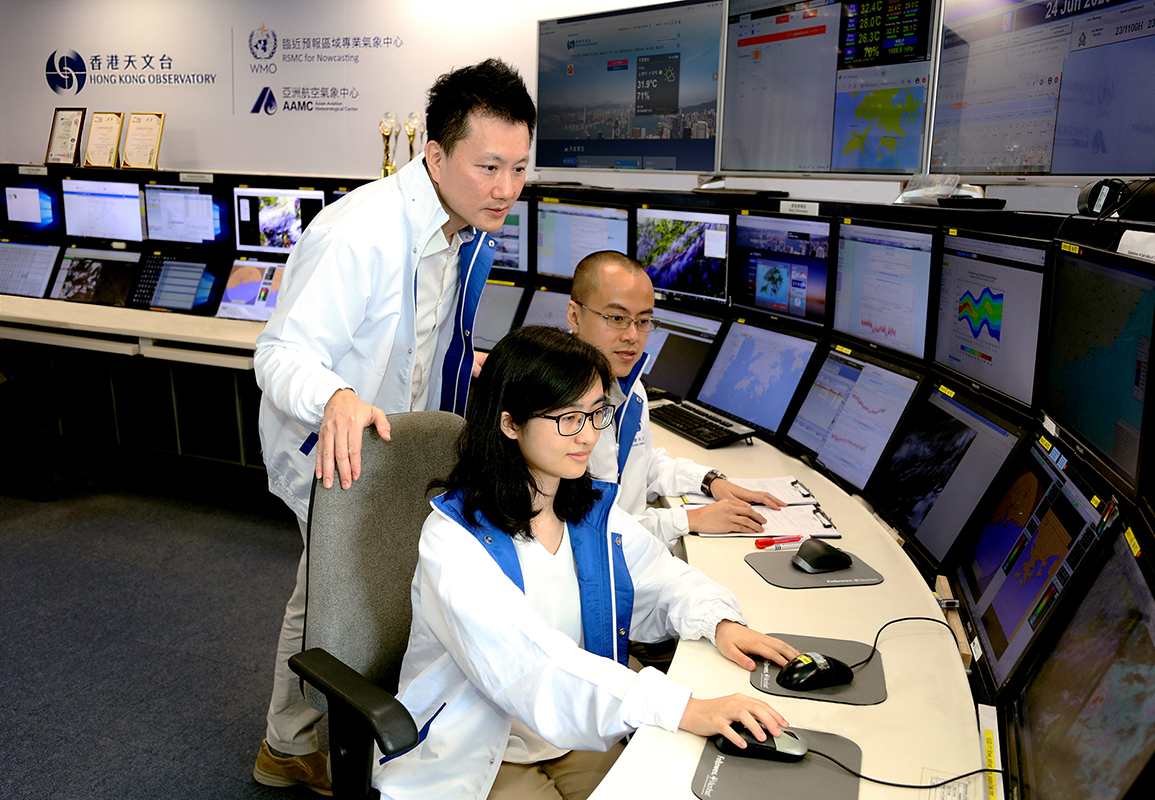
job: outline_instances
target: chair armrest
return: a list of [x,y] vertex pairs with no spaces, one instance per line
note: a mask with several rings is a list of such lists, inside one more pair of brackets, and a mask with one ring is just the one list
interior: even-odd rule
[[418,729],[408,710],[393,696],[321,648],[313,648],[295,655],[288,660],[290,668],[324,694],[331,705],[343,706],[358,715],[371,729],[379,747],[385,755],[394,756],[418,745]]

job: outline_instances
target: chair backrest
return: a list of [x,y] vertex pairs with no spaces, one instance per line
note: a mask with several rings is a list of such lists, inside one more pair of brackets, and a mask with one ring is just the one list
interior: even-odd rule
[[[360,477],[349,490],[325,489],[314,480],[308,528],[308,578],[304,650],[319,646],[392,694],[396,692],[402,658],[407,645],[411,621],[411,584],[417,561],[420,528],[431,510],[426,488],[431,479],[448,477],[456,459],[455,443],[465,420],[441,410],[390,415],[391,441],[383,441],[372,426],[364,429]],[[327,710],[326,697],[306,683],[304,696],[315,709]]]

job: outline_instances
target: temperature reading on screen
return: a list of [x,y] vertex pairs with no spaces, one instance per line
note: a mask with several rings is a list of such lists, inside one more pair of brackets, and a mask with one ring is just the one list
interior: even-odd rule
[[649,56],[639,56],[637,60],[635,111],[636,115],[667,115],[676,114],[678,110],[678,92],[680,72],[680,52]]

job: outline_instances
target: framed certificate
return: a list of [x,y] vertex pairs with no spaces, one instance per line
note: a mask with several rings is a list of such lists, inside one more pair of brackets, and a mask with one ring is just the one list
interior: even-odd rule
[[45,160],[46,164],[64,164],[79,165],[80,143],[86,108],[63,108],[57,107],[54,112],[49,141]]
[[84,159],[84,167],[120,167],[119,149],[124,112],[94,112],[90,124]]
[[123,168],[156,169],[165,116],[164,112],[154,113],[131,112],[128,116],[123,155]]

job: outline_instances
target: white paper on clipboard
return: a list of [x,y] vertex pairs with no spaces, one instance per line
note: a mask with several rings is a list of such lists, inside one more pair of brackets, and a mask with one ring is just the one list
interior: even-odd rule
[[[841,535],[830,518],[817,504],[788,506],[779,510],[773,510],[765,506],[754,505],[753,507],[766,521],[762,526],[763,532],[733,532],[717,534],[709,533],[696,534],[705,538],[718,538],[735,537],[758,538],[801,535],[805,538],[817,538],[840,539]],[[687,506],[687,509],[701,507],[697,506]]]

